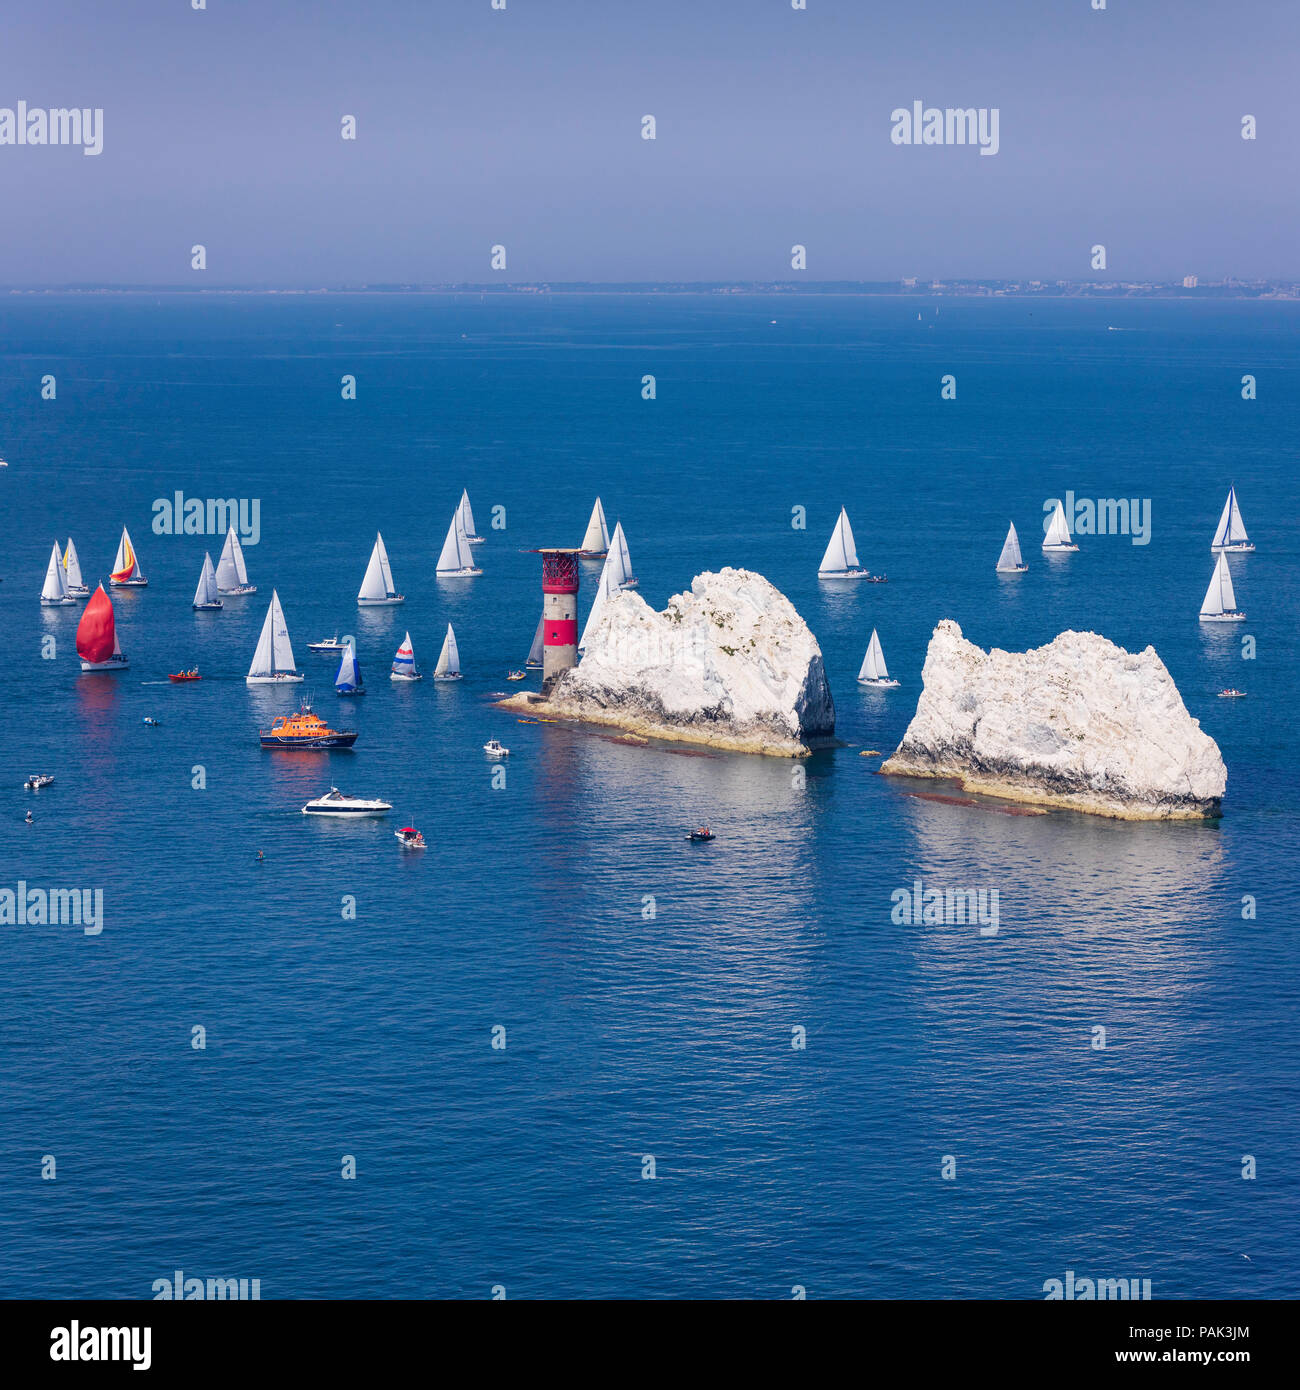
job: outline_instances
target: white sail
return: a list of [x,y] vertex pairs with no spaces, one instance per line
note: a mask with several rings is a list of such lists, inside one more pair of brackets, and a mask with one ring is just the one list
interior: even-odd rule
[[1231,575],[1226,556],[1220,551],[1200,612],[1202,617],[1216,617],[1228,612],[1236,612],[1236,604]]
[[219,592],[229,593],[248,585],[248,575],[241,544],[233,524],[228,530],[216,569],[216,579]]
[[78,555],[73,541],[70,537],[63,558],[63,567],[68,590],[79,590],[85,587]]
[[358,603],[382,603],[398,601],[401,597],[397,593],[381,532],[378,533],[358,596]]
[[854,538],[846,511],[842,506],[835,527],[819,567],[819,574],[835,574],[858,569],[859,563]]
[[49,605],[64,603],[69,597],[63,567],[59,544],[55,540],[41,594],[41,602]]
[[1004,572],[1020,570],[1023,566],[1023,560],[1014,523],[1011,522],[1003,548],[996,566],[996,570]]
[[336,689],[344,693],[350,693],[360,689],[362,684],[355,648],[349,641],[345,646],[339,669],[335,681]]
[[1230,489],[1211,547],[1212,550],[1219,551],[1230,547],[1249,548],[1249,540],[1240,511],[1233,485]]
[[601,555],[607,553],[610,547],[610,538],[601,499],[597,497],[584,535],[581,547],[583,551]]
[[527,667],[539,667],[543,666],[544,646],[544,614],[539,618],[526,663]]
[[472,555],[461,509],[458,507],[453,516],[436,568],[438,574],[454,574],[474,568]]
[[609,572],[608,579],[609,588],[611,592],[620,588],[635,586],[636,580],[631,567],[630,555],[621,522],[618,522],[608,544],[605,566],[602,570],[602,583],[606,581],[606,568]]
[[467,539],[474,540],[481,539],[477,534],[471,505],[466,488],[462,493],[462,497],[459,504],[459,510]]
[[273,590],[272,597],[253,660],[248,673],[249,677],[271,677],[295,672],[296,668],[287,626],[277,592]]
[[1058,500],[1049,528],[1043,543],[1043,549],[1056,548],[1074,548],[1074,544],[1070,533],[1062,503]]
[[434,674],[435,677],[448,678],[461,675],[458,649],[453,628],[449,622]]
[[619,589],[614,577],[617,567],[617,552],[614,541],[611,539],[611,547],[601,571],[595,595],[577,647],[582,651],[587,645],[589,635],[594,629],[608,597]]
[[219,594],[216,577],[210,554],[205,551],[205,559],[193,600],[193,606],[197,608],[214,606],[220,603]]
[[877,631],[873,628],[869,644],[858,676],[858,680],[883,680],[889,678],[888,672]]

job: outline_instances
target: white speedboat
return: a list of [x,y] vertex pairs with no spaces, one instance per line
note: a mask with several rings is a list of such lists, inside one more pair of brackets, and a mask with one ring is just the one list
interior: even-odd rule
[[30,790],[37,790],[50,785],[54,782],[54,775],[46,774],[32,773],[24,784],[24,788]]
[[328,793],[309,802],[302,808],[302,814],[353,818],[382,817],[392,810],[392,805],[383,800],[353,797],[341,792],[332,786]]
[[347,640],[341,640],[337,633],[334,637],[320,640],[308,644],[308,650],[317,653],[325,654],[342,653],[348,645]]
[[509,756],[510,750],[504,746],[494,737],[483,745],[483,750],[489,758],[500,758]]

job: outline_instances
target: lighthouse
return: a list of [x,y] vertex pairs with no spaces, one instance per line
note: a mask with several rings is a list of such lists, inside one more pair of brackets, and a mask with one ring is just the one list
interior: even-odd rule
[[579,549],[561,549],[539,548],[542,560],[543,620],[543,692],[548,691],[562,674],[577,665],[577,597],[579,586]]

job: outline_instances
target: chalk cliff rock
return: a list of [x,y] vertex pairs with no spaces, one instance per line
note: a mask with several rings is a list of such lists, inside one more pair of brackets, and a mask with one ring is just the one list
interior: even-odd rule
[[783,756],[801,756],[833,736],[835,711],[818,642],[790,602],[766,578],[745,570],[726,568],[696,576],[689,591],[674,596],[662,612],[655,612],[638,593],[624,590],[606,598],[579,665],[562,676],[540,704],[535,697],[518,696],[502,703],[549,717],[611,725],[645,736]]
[[964,639],[957,623],[945,619],[937,625],[927,653],[918,707],[899,747],[880,769],[885,773],[957,779],[972,790],[1126,819],[1201,818],[1218,815],[1227,772],[1217,745],[1190,716],[1167,669],[1152,647],[1133,655],[1095,633],[1064,632],[1044,647],[1022,653],[982,650]]

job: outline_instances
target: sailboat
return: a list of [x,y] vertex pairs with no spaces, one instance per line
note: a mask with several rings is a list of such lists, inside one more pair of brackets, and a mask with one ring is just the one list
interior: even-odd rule
[[460,680],[461,674],[458,647],[452,626],[449,622],[434,673],[434,680]]
[[596,591],[578,646],[578,651],[584,651],[588,644],[588,635],[594,631],[605,604],[611,594],[619,592],[614,577],[617,567],[617,551],[612,541],[611,548],[602,568]]
[[233,524],[228,530],[216,569],[217,590],[222,594],[233,596],[256,593],[258,587],[249,583],[242,547]]
[[868,647],[857,678],[860,684],[881,688],[893,688],[899,686],[899,681],[890,678],[883,654],[877,631],[873,628]]
[[418,681],[423,677],[415,663],[412,645],[408,630],[393,660],[390,676],[391,681]]
[[469,544],[483,544],[484,538],[476,533],[473,514],[467,490],[464,489],[459,505],[459,511]]
[[1059,498],[1041,549],[1048,553],[1060,553],[1077,551],[1079,547],[1072,540],[1062,503]]
[[581,549],[584,554],[593,558],[605,556],[610,548],[610,538],[601,499],[597,496],[582,542]]
[[1012,521],[995,569],[1000,573],[1022,573],[1027,571],[1028,567],[1023,561],[1015,527]]
[[68,592],[62,562],[62,557],[57,539],[54,543],[41,593],[40,602],[42,606],[58,606],[75,603],[74,599]]
[[845,509],[841,507],[834,530],[820,564],[818,578],[870,578],[868,570],[860,567],[852,529]]
[[82,672],[109,672],[125,669],[129,663],[122,651],[117,637],[112,604],[101,583],[97,588],[83,612],[76,634],[76,650],[81,659]]
[[274,590],[256,650],[246,678],[247,685],[301,682],[305,677],[297,672],[287,626],[277,592]]
[[437,575],[445,577],[468,577],[482,575],[482,569],[475,567],[470,548],[470,540],[465,527],[462,507],[458,506],[453,516],[436,568]]
[[610,586],[612,590],[637,587],[639,582],[633,573],[627,542],[620,522],[616,522],[615,530],[609,542],[606,565],[611,567]]
[[205,552],[205,559],[191,607],[197,611],[221,610],[224,606],[219,594],[216,575],[209,552]]
[[1254,552],[1255,546],[1249,539],[1242,519],[1233,485],[1230,489],[1222,514],[1211,545],[1211,550],[1217,552]]
[[338,695],[361,695],[366,693],[355,649],[350,641],[346,646],[335,681],[335,687]]
[[542,669],[544,662],[544,613],[539,618],[532,643],[525,666],[532,669]]
[[359,606],[395,605],[404,603],[404,595],[397,593],[382,535],[378,533],[357,599]]
[[69,538],[62,562],[65,576],[67,591],[73,598],[88,597],[90,591],[83,578],[78,556],[73,540]]
[[113,567],[110,576],[110,585],[122,587],[140,587],[147,586],[148,581],[143,575],[127,529],[124,525],[122,532]]
[[1219,552],[1215,568],[1200,611],[1200,621],[1205,622],[1231,622],[1244,620],[1246,616],[1244,612],[1237,610],[1231,575],[1225,553]]

